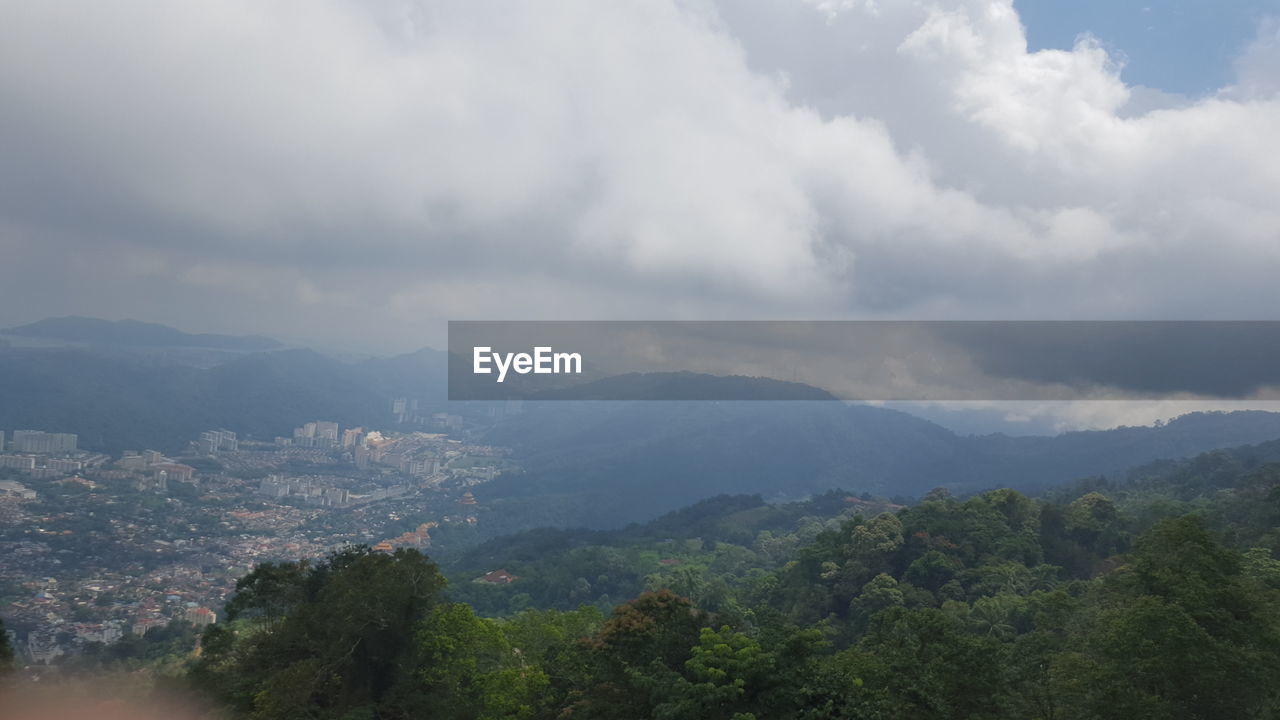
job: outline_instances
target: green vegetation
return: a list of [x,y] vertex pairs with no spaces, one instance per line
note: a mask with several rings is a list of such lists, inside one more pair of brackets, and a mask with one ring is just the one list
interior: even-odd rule
[[[1143,468],[1129,484],[1091,480],[1040,501],[1003,488],[960,500],[938,490],[910,508],[887,508],[872,500],[830,493],[803,504],[769,506],[752,497],[720,497],[646,524],[614,532],[540,531],[491,542],[450,563],[451,586],[433,563],[412,550],[386,555],[355,547],[321,563],[265,564],[240,581],[225,623],[209,630],[187,677],[238,716],[262,720],[316,718],[866,718],[1268,718],[1280,711],[1280,560],[1280,469],[1235,451]],[[474,573],[500,565],[518,577],[512,584],[473,583]]]
[[0,620],[0,675],[4,675],[8,673],[13,669],[14,661],[14,651],[2,620]]

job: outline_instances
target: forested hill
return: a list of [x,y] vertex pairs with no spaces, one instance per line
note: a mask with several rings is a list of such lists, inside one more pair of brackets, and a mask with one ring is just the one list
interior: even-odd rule
[[476,495],[497,509],[509,500],[511,509],[539,524],[583,525],[604,528],[643,520],[717,494],[760,494],[772,500],[798,498],[840,487],[890,497],[914,498],[939,485],[964,493],[998,486],[1035,491],[1083,477],[1124,472],[1127,468],[1158,459],[1187,457],[1213,449],[1280,439],[1280,414],[1256,412],[1190,414],[1159,426],[1067,433],[1052,437],[960,436],[926,420],[886,408],[830,402],[777,402],[568,402],[526,403],[526,412],[499,425],[487,436],[492,443],[515,447],[524,469],[479,489]]
[[112,348],[0,348],[0,429],[34,428],[79,434],[81,448],[117,453],[125,449],[152,448],[168,452],[180,451],[203,430],[223,426],[247,436],[268,440],[310,420],[330,419],[344,426],[384,427],[392,421],[390,398],[405,396],[425,399],[420,411],[444,410],[442,385],[435,379],[443,372],[444,354],[427,351],[354,363],[343,362],[307,349],[231,354],[208,366],[188,364],[187,357],[119,352]]
[[[795,718],[1099,718],[1272,718],[1280,697],[1280,469],[1273,444],[1143,468],[1128,479],[1094,479],[1041,501],[1004,488],[960,500],[940,491],[907,508],[888,507],[884,501],[832,494],[802,504],[768,506],[751,497],[720,497],[649,523],[610,533],[525,535],[477,549],[471,559],[514,580],[493,584],[456,576],[449,585],[431,562],[412,550],[389,555],[353,548],[319,564],[262,565],[242,581],[222,623],[210,628],[184,677],[238,717],[268,720],[299,718],[648,718],[747,720]],[[604,584],[623,592],[624,582],[638,583],[615,597],[594,596]]]
[[[484,612],[502,614],[528,606],[570,609],[585,602],[606,609],[620,598],[633,596],[645,589],[675,583],[690,594],[698,583],[729,583],[736,570],[776,567],[792,559],[795,550],[850,519],[898,509],[886,499],[835,490],[802,502],[767,504],[758,496],[720,496],[620,530],[537,529],[497,538],[446,559],[445,571],[456,580],[454,593]],[[1280,441],[1211,452],[1190,459],[1157,461],[1115,476],[1086,478],[1045,492],[1043,507],[1068,506],[1091,493],[1101,493],[1124,512],[1125,522],[1112,527],[1119,548],[1163,517],[1198,512],[1219,536],[1242,548],[1255,544],[1279,547],[1280,499],[1270,495],[1280,483]],[[522,579],[512,586],[467,582],[498,567]],[[1053,559],[1082,573],[1099,558],[1075,559],[1068,553]],[[939,488],[926,496],[932,500],[951,494]]]
[[179,451],[202,431],[218,426],[266,439],[287,433],[291,427],[318,418],[336,418],[348,423],[377,421],[388,416],[385,399],[366,390],[358,369],[309,351],[295,350],[245,355],[208,369],[178,364],[155,364],[67,349],[0,350],[0,429],[34,428],[78,433],[82,448],[118,453],[121,449],[154,448],[164,451]]

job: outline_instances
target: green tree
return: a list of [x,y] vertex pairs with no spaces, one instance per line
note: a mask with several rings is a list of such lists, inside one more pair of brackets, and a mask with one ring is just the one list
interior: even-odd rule
[[453,603],[433,607],[429,614],[417,625],[412,680],[398,687],[399,696],[392,704],[397,711],[419,717],[472,717],[484,720],[491,718],[527,718],[533,716],[543,701],[548,678],[538,665],[526,661],[522,653],[511,647],[496,621],[479,618],[465,604]]
[[590,666],[578,698],[574,703],[574,710],[590,717],[651,717],[658,706],[666,702],[700,639],[700,631],[707,621],[706,615],[695,607],[691,601],[666,590],[646,592],[630,602],[617,607],[590,644]]
[[764,696],[776,682],[776,663],[772,654],[767,652],[754,640],[725,626],[717,630],[704,627],[685,667],[685,674],[676,678],[667,694],[667,698],[655,707],[653,718],[673,720],[725,720],[755,716],[748,713],[759,709]]
[[15,659],[15,654],[2,619],[0,619],[0,676],[13,670]]
[[1277,622],[1275,594],[1242,573],[1240,556],[1214,541],[1200,516],[1189,515],[1162,521],[1135,542],[1131,563],[1105,580],[1073,649],[1056,660],[1052,676],[1064,699],[1078,714],[1096,717],[1255,718],[1274,706],[1276,681],[1280,678],[1280,626]]
[[[252,573],[244,579],[245,597],[233,599],[234,616],[246,615],[242,622],[207,633],[204,651],[193,676],[198,683],[245,714],[264,720],[288,720],[307,717],[338,718],[351,711],[376,710],[386,701],[404,702],[398,687],[414,676],[412,660],[417,650],[413,628],[432,613],[445,582],[434,564],[415,550],[400,550],[391,556],[359,547],[337,552],[324,562],[310,567],[299,562],[296,571],[274,565]],[[301,582],[279,580],[301,577]]]
[[871,717],[918,720],[992,716],[997,710],[1002,689],[1000,645],[993,639],[975,636],[966,630],[962,621],[939,610],[894,608],[878,613],[873,619],[867,633],[851,653],[853,673],[862,682],[849,706],[859,707]]
[[862,589],[860,593],[851,603],[850,609],[851,615],[860,627],[864,627],[876,613],[890,607],[898,607],[904,605],[904,596],[897,581],[887,574],[881,573],[868,582]]

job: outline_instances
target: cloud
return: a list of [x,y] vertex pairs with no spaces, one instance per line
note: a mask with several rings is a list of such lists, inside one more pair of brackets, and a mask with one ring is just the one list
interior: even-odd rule
[[1266,26],[1238,64],[1239,83],[1199,102],[1162,100],[1120,81],[1118,60],[1086,37],[1073,50],[1030,52],[1011,0],[880,3],[824,0],[559,2],[286,0],[278,3],[5,3],[0,10],[0,249],[0,299],[10,322],[72,312],[172,322],[194,330],[243,331],[316,338],[337,335],[376,349],[408,348],[436,339],[444,318],[496,318],[1241,318],[1268,317],[1280,295],[1274,279],[1280,241],[1280,102],[1272,78],[1274,46]]
[[1260,24],[1256,38],[1239,56],[1236,61],[1237,82],[1225,89],[1223,94],[1228,97],[1244,101],[1274,99],[1280,92],[1280,17],[1268,17]]

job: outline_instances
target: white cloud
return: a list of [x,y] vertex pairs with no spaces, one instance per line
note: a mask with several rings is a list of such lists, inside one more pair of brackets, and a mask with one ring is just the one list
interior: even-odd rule
[[1280,92],[1280,16],[1267,18],[1260,24],[1256,38],[1240,55],[1236,63],[1237,82],[1222,92],[1224,96],[1240,100],[1274,100]]
[[[344,325],[359,341],[405,347],[447,317],[1268,317],[1280,295],[1274,277],[1280,250],[1280,101],[1270,85],[1276,46],[1266,27],[1239,63],[1240,82],[1211,99],[1183,103],[1123,85],[1115,59],[1086,37],[1072,51],[1029,52],[1011,0],[872,3],[843,0],[640,0],[531,3],[455,0],[371,4],[340,0],[158,4],[124,0],[114,3],[3,3],[0,13],[0,244],[10,256],[53,270],[38,280],[13,262],[0,269],[5,304],[15,322],[19,298],[47,313],[104,314],[298,335]],[[111,280],[127,268],[149,272],[150,285],[122,288]],[[77,267],[55,261],[71,254],[90,259]]]

